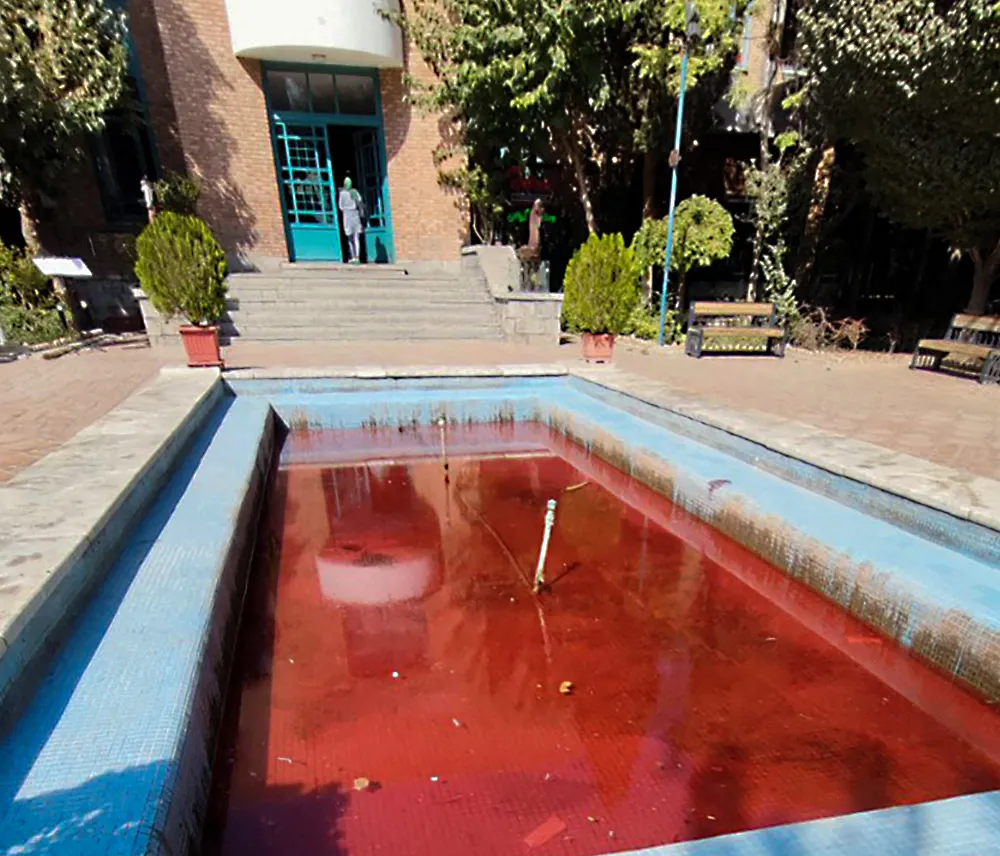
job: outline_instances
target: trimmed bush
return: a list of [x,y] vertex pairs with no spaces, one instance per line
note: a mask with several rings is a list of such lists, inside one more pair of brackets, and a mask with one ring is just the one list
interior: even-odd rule
[[675,218],[675,239],[670,268],[680,274],[681,283],[692,269],[709,266],[716,261],[727,258],[732,252],[735,229],[732,216],[719,202],[697,194],[684,200],[677,206]]
[[563,315],[564,325],[569,330],[599,334],[622,334],[628,331],[634,310],[639,300],[639,288],[640,268],[631,249],[626,246],[620,234],[600,236],[593,235],[575,253],[565,273]]
[[191,324],[202,325],[216,321],[226,312],[226,278],[228,270],[225,254],[208,227],[200,218],[167,211],[161,214],[143,230],[136,242],[137,261],[135,271],[142,287],[155,309],[167,319],[182,314]]

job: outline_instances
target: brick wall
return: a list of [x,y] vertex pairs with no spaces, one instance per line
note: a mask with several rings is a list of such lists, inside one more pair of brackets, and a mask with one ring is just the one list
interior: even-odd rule
[[259,63],[238,59],[233,55],[224,0],[141,0],[154,6],[165,68],[169,79],[179,140],[188,169],[203,180],[204,190],[199,212],[208,221],[230,256],[252,261],[287,257],[281,213]]
[[[263,266],[288,257],[259,62],[234,57],[224,0],[128,0],[129,25],[145,89],[154,142],[164,169],[189,172],[201,178],[204,187],[200,209],[232,260]],[[468,229],[456,196],[439,188],[433,151],[441,144],[442,119],[422,114],[410,105],[402,71],[382,70],[381,80],[391,205],[397,259],[404,260],[457,260]],[[88,156],[67,182],[67,193],[54,224],[55,237],[62,252],[84,255],[99,272],[128,271],[132,263],[121,253],[125,236],[108,231],[96,181]],[[418,79],[429,79],[432,73],[412,50],[407,59],[410,72]]]
[[[444,192],[438,185],[434,153],[442,140],[442,121],[440,117],[423,115],[408,103],[407,91],[401,70],[382,70],[380,77],[385,130],[390,196],[397,258],[401,260],[456,260],[467,235],[466,219],[458,208],[456,195]],[[416,79],[432,79],[432,73],[412,49],[408,53],[408,70]]]

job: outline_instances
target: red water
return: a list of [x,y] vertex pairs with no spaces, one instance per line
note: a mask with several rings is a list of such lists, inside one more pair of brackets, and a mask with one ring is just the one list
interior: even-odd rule
[[[204,854],[314,856],[321,854],[597,854],[1000,788],[1000,716],[821,599],[653,493],[539,426],[449,430],[446,474],[436,432],[293,435],[273,492],[244,617],[236,674],[230,694]],[[528,584],[537,558],[546,500],[560,503],[547,565],[551,589],[536,597]]]

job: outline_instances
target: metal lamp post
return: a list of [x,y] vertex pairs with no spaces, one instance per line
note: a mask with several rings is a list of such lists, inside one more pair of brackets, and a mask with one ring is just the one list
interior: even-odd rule
[[658,344],[664,346],[670,266],[673,249],[678,178],[678,170],[682,137],[684,109],[689,65],[689,49],[691,40],[699,35],[698,12],[692,2],[686,2],[685,9],[686,31],[681,66],[680,86],[674,145],[669,162],[672,169],[672,177],[663,283],[661,298]]

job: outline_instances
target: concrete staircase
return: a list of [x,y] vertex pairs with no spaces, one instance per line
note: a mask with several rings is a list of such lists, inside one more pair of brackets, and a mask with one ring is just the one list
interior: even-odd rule
[[229,312],[219,331],[224,341],[371,341],[439,339],[502,339],[501,323],[492,296],[483,283],[463,277],[457,268],[423,263],[361,266],[288,264],[276,272],[232,274],[229,278]]

